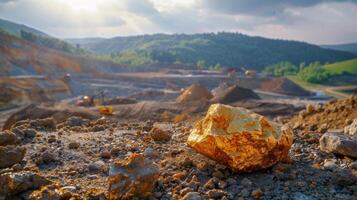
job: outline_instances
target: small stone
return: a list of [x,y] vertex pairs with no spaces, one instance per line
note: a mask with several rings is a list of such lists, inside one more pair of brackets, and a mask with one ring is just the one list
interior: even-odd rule
[[104,159],[110,159],[111,157],[111,155],[109,151],[103,151],[100,153],[100,157]]
[[78,142],[71,142],[68,144],[68,148],[71,149],[78,149],[80,147],[80,143]]
[[332,170],[336,169],[337,165],[336,166],[335,161],[330,160],[326,160],[324,163],[323,167],[326,169],[331,170]]
[[216,189],[211,189],[213,190],[209,190],[207,193],[207,194],[210,198],[219,199],[217,198],[222,198],[226,193],[224,191]]
[[82,126],[84,122],[82,118],[81,117],[73,116],[67,119],[67,123],[68,125],[73,127],[76,126]]
[[102,172],[106,170],[106,165],[103,161],[99,160],[100,161],[93,162],[88,165],[88,167],[89,171],[96,172]]
[[143,154],[145,157],[154,158],[158,158],[159,156],[159,152],[150,147],[149,147],[145,149],[143,153]]
[[172,133],[167,130],[164,130],[160,128],[156,127],[154,127],[150,132],[150,134],[151,138],[155,141],[163,142],[168,141],[171,139]]
[[262,198],[264,194],[262,190],[259,188],[257,189],[253,191],[252,190],[251,196],[256,199],[261,199]]
[[48,150],[45,151],[41,153],[41,154],[36,161],[37,166],[38,165],[45,164],[50,164],[52,162],[56,161],[56,155],[52,152],[51,152]]
[[187,193],[184,197],[183,196],[181,200],[203,200],[203,199],[199,193],[197,192],[191,192]]

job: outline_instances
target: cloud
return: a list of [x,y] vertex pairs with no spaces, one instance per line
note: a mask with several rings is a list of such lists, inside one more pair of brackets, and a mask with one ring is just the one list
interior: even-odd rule
[[353,42],[357,41],[357,25],[354,19],[357,19],[357,0],[221,0],[98,0],[50,0],[14,0],[13,2],[0,0],[0,17],[35,27],[59,37],[111,37],[123,35],[131,35],[157,33],[192,33],[226,31],[232,31],[268,37],[291,39],[319,43],[330,43]]
[[262,0],[218,0],[200,0],[201,5],[215,11],[224,12],[222,13],[239,14],[257,15],[266,16],[270,16],[279,15],[279,13],[284,11],[286,8],[297,7],[309,7],[314,6],[318,4],[332,2],[340,2],[338,3],[347,2],[352,2],[357,3],[357,0]]

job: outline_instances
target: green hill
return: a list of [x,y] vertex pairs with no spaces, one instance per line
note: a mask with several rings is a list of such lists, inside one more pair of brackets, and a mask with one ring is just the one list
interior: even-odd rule
[[354,54],[346,52],[320,48],[319,46],[314,45],[303,42],[273,39],[269,39],[261,37],[254,37],[245,35],[238,33],[227,33],[223,32],[217,33],[194,34],[190,35],[186,34],[172,34],[174,35],[160,34],[123,37],[117,37],[109,39],[73,39],[68,41],[74,44],[80,44],[82,48],[101,54],[111,54],[113,59],[126,64],[142,62],[132,61],[127,59],[129,54],[134,59],[141,61],[150,61],[160,63],[177,63],[193,65],[200,63],[206,66],[213,66],[217,64],[228,67],[246,67],[260,70],[266,66],[282,61],[289,61],[297,66],[302,62],[308,63],[318,61],[322,63],[329,62],[335,62],[355,58]]
[[334,74],[340,74],[344,72],[346,72],[350,74],[357,75],[357,59],[353,59],[344,61],[340,62],[337,62],[332,64],[324,65],[325,69]]

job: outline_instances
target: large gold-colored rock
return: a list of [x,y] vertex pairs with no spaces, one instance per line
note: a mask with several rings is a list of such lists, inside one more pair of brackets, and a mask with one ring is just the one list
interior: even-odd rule
[[187,141],[188,145],[200,153],[220,163],[228,166],[238,172],[247,172],[267,168],[280,161],[286,158],[292,142],[292,131],[287,127],[282,127],[277,124],[270,122],[264,117],[248,110],[244,108],[230,106],[219,104],[212,104],[205,117],[200,121],[196,125],[189,136]]

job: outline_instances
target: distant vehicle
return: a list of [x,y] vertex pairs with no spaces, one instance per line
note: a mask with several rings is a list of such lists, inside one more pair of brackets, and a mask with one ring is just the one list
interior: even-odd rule
[[67,82],[71,81],[71,74],[70,73],[66,73],[64,77],[63,76],[63,80]]
[[253,70],[246,70],[245,73],[246,76],[250,76],[253,77],[257,75],[257,71]]
[[76,102],[76,104],[77,106],[90,107],[94,106],[94,98],[90,96],[84,96]]

